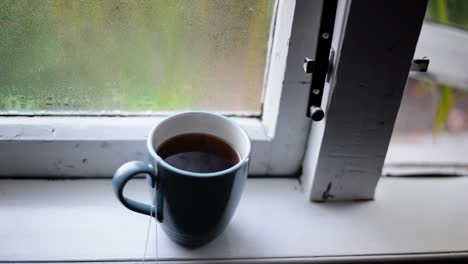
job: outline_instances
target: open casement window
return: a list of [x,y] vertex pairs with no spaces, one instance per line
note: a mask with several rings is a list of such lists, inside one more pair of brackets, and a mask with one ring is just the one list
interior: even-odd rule
[[301,64],[304,56],[314,57],[322,1],[185,1],[102,1],[25,1],[7,0],[0,3],[0,58],[0,175],[10,177],[62,177],[109,177],[125,160],[146,160],[145,139],[150,129],[171,113],[190,110],[213,111],[232,117],[247,131],[253,142],[253,149],[250,175],[292,175],[300,172],[311,120],[305,116],[310,78],[302,70]]
[[468,55],[468,2],[459,0],[449,1],[440,1],[430,0],[425,19],[414,57],[419,58],[426,56],[430,59],[428,73],[412,73],[407,84],[399,112],[384,169],[384,174],[395,175],[407,175],[422,174],[466,175],[468,171]]

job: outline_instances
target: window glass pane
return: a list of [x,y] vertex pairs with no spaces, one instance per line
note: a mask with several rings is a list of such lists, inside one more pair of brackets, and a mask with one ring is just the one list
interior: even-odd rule
[[[430,60],[429,68],[427,73],[411,73],[406,86],[387,155],[386,165],[400,166],[399,170],[406,173],[432,173],[462,174],[468,172],[468,74],[466,70],[468,66],[468,31],[459,30],[458,27],[468,29],[468,1],[458,0],[437,1],[431,0],[429,4],[426,21],[437,21],[451,26],[442,27],[429,23],[424,23],[416,51],[416,57],[427,56]],[[401,166],[415,167],[408,170],[401,170]],[[392,174],[391,170],[387,173]]]
[[[392,141],[396,143],[416,144],[421,143],[436,144],[443,141],[446,142],[453,141],[454,145],[462,148],[462,143],[466,144],[465,147],[468,147],[468,94],[467,87],[461,88],[448,84],[439,83],[435,80],[427,78],[428,79],[409,79],[407,83],[394,129]],[[449,153],[439,153],[446,156]],[[464,157],[468,163],[468,157]]]
[[225,1],[199,0],[164,0],[136,1],[109,0],[101,1],[89,0],[73,1],[51,0],[1,0],[0,8],[0,111],[33,112],[37,111],[67,113],[110,111],[134,112],[184,110],[191,109],[227,112],[260,113],[263,82],[269,35],[274,3],[270,0],[247,0]]

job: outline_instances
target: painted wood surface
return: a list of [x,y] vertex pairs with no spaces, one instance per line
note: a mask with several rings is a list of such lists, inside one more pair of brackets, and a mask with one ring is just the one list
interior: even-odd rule
[[[359,202],[310,203],[306,200],[298,182],[292,179],[249,179],[245,193],[236,214],[225,232],[217,239],[204,247],[194,250],[184,249],[170,241],[162,230],[158,231],[159,259],[179,261],[198,260],[280,259],[298,260],[363,255],[426,254],[468,252],[468,211],[465,206],[468,202],[468,177],[452,178],[382,178],[377,189],[375,201]],[[147,217],[131,212],[118,203],[112,192],[109,180],[80,180],[58,181],[28,180],[0,180],[0,262],[17,261],[136,261],[142,258],[148,221]],[[136,180],[128,186],[128,195],[146,201],[148,193],[144,180]],[[148,254],[151,259],[155,256],[155,236],[152,232]]]

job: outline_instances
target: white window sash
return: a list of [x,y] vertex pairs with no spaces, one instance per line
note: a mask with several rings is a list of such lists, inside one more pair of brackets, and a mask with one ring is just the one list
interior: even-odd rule
[[339,1],[338,14],[332,46],[337,52],[331,84],[324,90],[325,102],[330,102],[326,108],[324,120],[312,124],[307,153],[304,162],[304,173],[302,177],[308,198],[315,201],[334,200],[364,200],[373,199],[378,181],[381,176],[385,158],[418,39],[426,10],[427,1],[388,1],[355,0],[351,1]]

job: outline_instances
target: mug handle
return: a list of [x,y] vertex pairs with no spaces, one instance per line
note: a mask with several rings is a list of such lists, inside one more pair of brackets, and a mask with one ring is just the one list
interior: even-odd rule
[[123,191],[125,186],[127,182],[135,176],[139,174],[146,174],[150,176],[150,183],[152,187],[155,187],[157,180],[157,172],[155,168],[149,164],[141,161],[131,161],[122,165],[115,173],[112,180],[112,184],[114,192],[121,203],[126,207],[131,210],[142,214],[155,216],[156,213],[152,206],[147,204],[136,201],[128,198],[123,195]]

